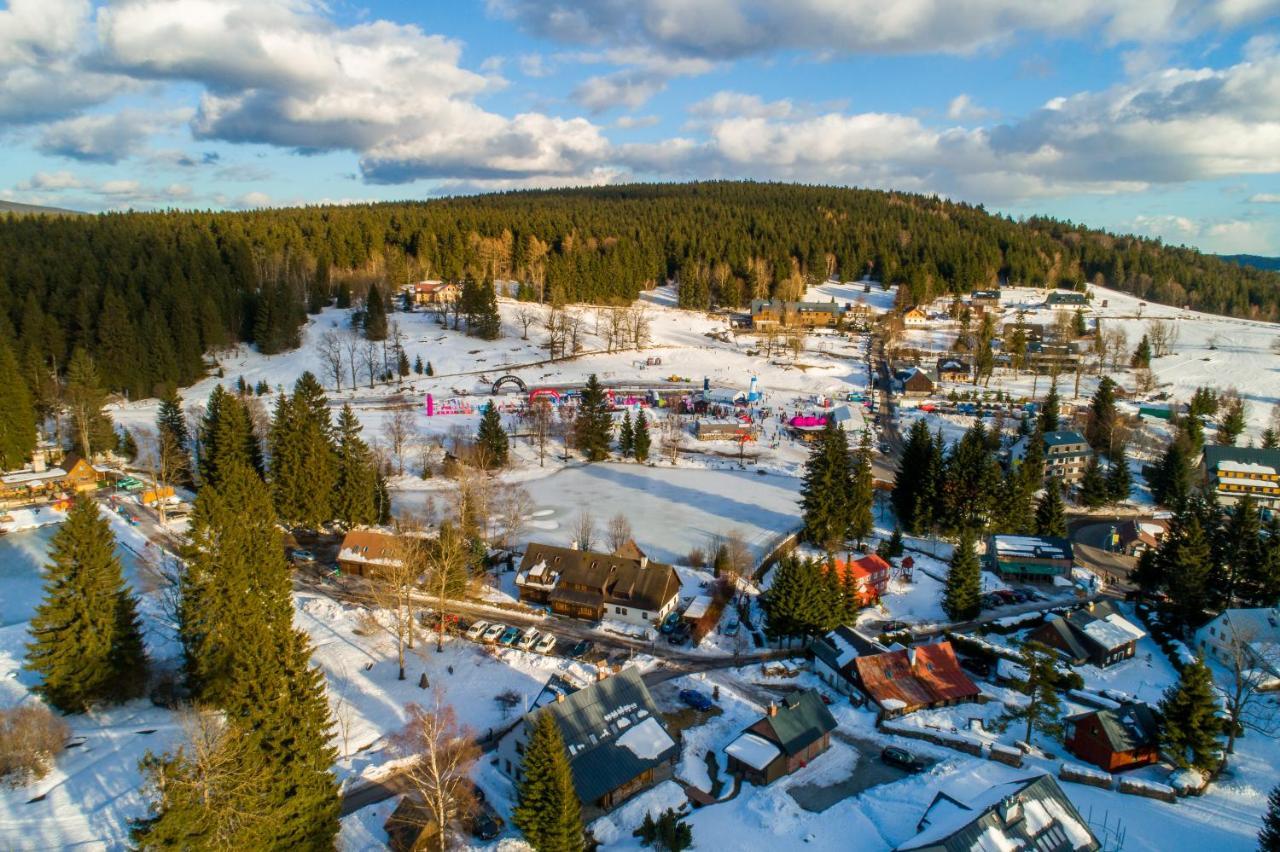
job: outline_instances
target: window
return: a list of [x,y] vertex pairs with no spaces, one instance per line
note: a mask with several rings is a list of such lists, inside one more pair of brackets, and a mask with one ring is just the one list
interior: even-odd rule
[[517,754],[523,756],[524,754],[524,747],[522,742],[518,741],[515,744],[515,750]]

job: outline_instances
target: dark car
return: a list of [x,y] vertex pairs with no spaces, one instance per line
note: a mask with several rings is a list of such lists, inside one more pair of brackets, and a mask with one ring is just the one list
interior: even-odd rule
[[704,712],[713,708],[714,704],[708,696],[698,690],[690,689],[684,689],[679,692],[679,698],[683,703],[697,711]]
[[898,620],[889,620],[880,625],[880,632],[885,633],[892,633],[910,629],[910,625],[906,622]]
[[978,675],[984,677],[990,676],[992,670],[992,665],[988,660],[977,657],[960,657],[961,665]]
[[1005,602],[1000,596],[993,594],[989,594],[983,597],[983,605],[987,608],[995,608],[1003,606]]
[[667,616],[661,624],[660,631],[663,634],[670,634],[680,622],[680,613],[674,612]]
[[472,821],[472,834],[476,837],[486,841],[496,839],[503,831],[505,827],[505,820],[483,799],[477,799],[477,809]]
[[891,746],[883,749],[881,753],[881,760],[886,764],[911,772],[918,772],[927,768],[927,764],[924,760],[903,748]]
[[594,644],[591,640],[583,639],[578,642],[571,648],[569,656],[574,659],[582,659],[594,649]]
[[668,640],[669,644],[677,646],[685,644],[690,639],[690,631],[687,625],[682,623],[678,625],[668,636]]

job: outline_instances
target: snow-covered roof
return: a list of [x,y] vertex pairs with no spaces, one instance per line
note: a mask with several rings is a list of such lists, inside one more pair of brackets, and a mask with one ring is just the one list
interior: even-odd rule
[[1227,460],[1219,463],[1218,468],[1219,472],[1256,474],[1271,475],[1277,475],[1277,471],[1275,467],[1263,464],[1231,461]]
[[1106,649],[1111,650],[1122,647],[1145,636],[1145,632],[1117,614],[1111,614],[1104,618],[1093,620],[1080,628],[1088,637]]
[[650,716],[623,733],[617,740],[617,745],[627,749],[642,760],[655,760],[676,744],[664,728],[660,725],[655,717]]
[[685,610],[683,614],[686,619],[695,620],[705,615],[713,602],[713,598],[709,596],[697,596],[689,605]]
[[1045,558],[1052,559],[1066,559],[1071,557],[1070,545],[1064,539],[1045,537],[1008,535],[994,535],[992,539],[997,556]]
[[759,771],[763,771],[769,764],[781,754],[778,747],[761,737],[751,732],[745,732],[726,747],[726,753],[743,763]]
[[0,476],[0,482],[10,486],[31,484],[65,477],[67,474],[65,470],[59,467],[55,467],[40,471],[20,471]]

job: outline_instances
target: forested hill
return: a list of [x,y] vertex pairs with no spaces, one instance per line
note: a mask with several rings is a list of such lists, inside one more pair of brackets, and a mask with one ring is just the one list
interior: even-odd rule
[[421,202],[272,210],[238,213],[182,212],[111,214],[89,217],[0,217],[0,341],[11,341],[33,388],[42,396],[50,371],[63,369],[76,346],[91,352],[112,388],[146,396],[165,383],[188,384],[200,374],[203,351],[237,340],[252,341],[267,353],[295,346],[304,313],[382,282],[382,293],[419,278],[504,278],[525,281],[524,297],[552,300],[631,299],[646,284],[677,277],[684,306],[739,305],[758,295],[797,296],[813,277],[871,275],[904,285],[911,301],[998,284],[1077,286],[1089,282],[1116,287],[1148,299],[1215,312],[1273,320],[1280,317],[1280,276],[1189,250],[1045,219],[1016,222],[972,206],[917,195],[837,188],[726,182],[519,192]]
[[1280,257],[1272,257],[1244,254],[1238,254],[1236,255],[1221,255],[1225,259],[1243,265],[1265,270],[1280,271]]

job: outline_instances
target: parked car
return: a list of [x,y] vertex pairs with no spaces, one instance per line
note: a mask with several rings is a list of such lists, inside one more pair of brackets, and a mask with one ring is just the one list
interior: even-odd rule
[[528,628],[520,637],[517,643],[517,647],[521,650],[527,651],[534,647],[542,635],[536,628]]
[[961,656],[960,661],[961,665],[976,674],[983,677],[991,676],[992,666],[988,660],[977,657],[965,657]]
[[292,552],[293,559],[299,561],[314,562],[316,557],[312,551],[305,549],[294,549]]
[[591,640],[583,639],[576,643],[571,649],[570,656],[574,659],[581,659],[591,652],[594,648],[594,644]]
[[997,608],[1003,606],[1005,602],[1000,596],[993,594],[988,594],[982,598],[984,608]]
[[726,624],[723,631],[724,635],[732,637],[737,635],[740,628],[740,624],[736,619]]
[[481,637],[481,641],[487,643],[494,643],[503,635],[507,628],[506,625],[498,623],[489,626],[484,632]]
[[881,753],[881,760],[885,763],[913,773],[921,771],[927,768],[927,763],[921,758],[906,749],[892,746],[883,749]]
[[891,633],[910,629],[910,625],[906,622],[898,620],[889,620],[880,625],[879,632],[886,633]]
[[477,798],[477,808],[472,821],[472,834],[479,839],[487,841],[496,839],[505,828],[505,821],[484,798]]
[[1017,601],[1015,593],[1009,589],[999,589],[992,592],[997,596],[1005,603],[1012,603]]
[[686,624],[681,624],[667,636],[669,644],[677,646],[685,644],[690,639],[690,630]]
[[661,634],[670,634],[680,622],[681,615],[677,612],[673,612],[664,619],[660,627]]
[[498,640],[498,643],[504,646],[513,646],[521,633],[520,629],[515,627],[507,627]]
[[556,646],[557,640],[553,634],[548,633],[544,633],[535,645],[534,649],[537,653],[544,654],[550,654]]
[[473,641],[480,640],[482,636],[491,626],[489,622],[482,620],[478,620],[469,627],[465,634],[467,638]]
[[682,702],[693,709],[702,712],[708,711],[715,706],[711,699],[706,695],[698,690],[690,689],[684,689],[679,692],[679,697]]

